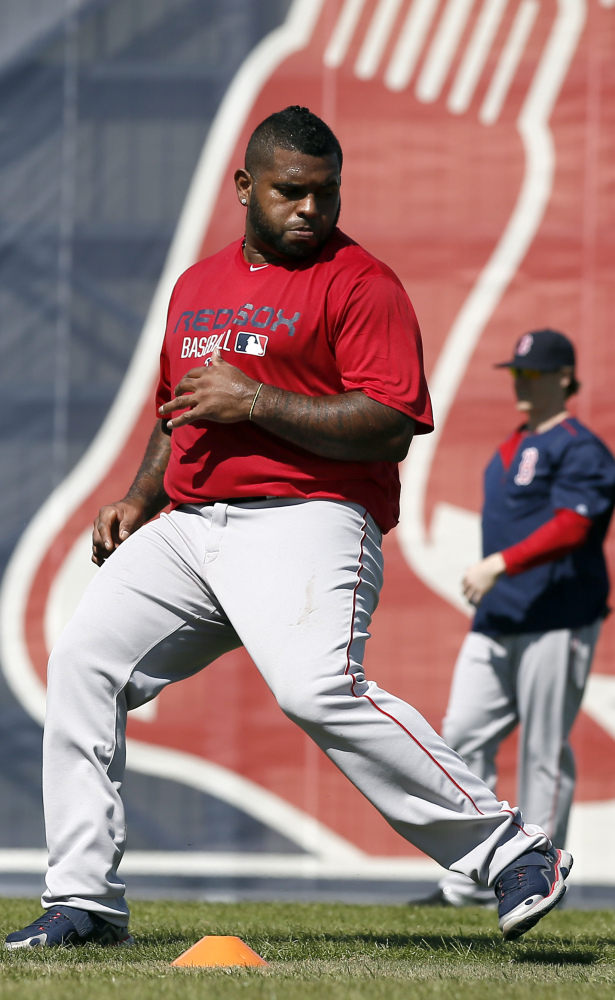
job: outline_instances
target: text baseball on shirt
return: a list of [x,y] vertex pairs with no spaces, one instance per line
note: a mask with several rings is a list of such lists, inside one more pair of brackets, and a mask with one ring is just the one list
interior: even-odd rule
[[183,312],[177,321],[173,333],[183,333],[221,330],[221,333],[212,333],[207,337],[184,336],[182,343],[181,358],[202,358],[213,353],[215,349],[259,356],[264,356],[269,338],[262,334],[244,330],[236,333],[236,337],[232,341],[232,326],[250,326],[259,330],[269,328],[273,333],[280,327],[285,328],[289,336],[294,336],[301,313],[296,310],[292,316],[285,316],[283,309],[265,305],[255,309],[253,304],[247,303],[237,310],[223,307],[216,310],[206,308]]

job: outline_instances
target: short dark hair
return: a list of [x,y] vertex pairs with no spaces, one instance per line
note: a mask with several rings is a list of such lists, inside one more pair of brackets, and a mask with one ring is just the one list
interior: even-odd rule
[[567,399],[579,392],[581,388],[581,383],[577,380],[575,372],[573,368],[571,375],[571,381],[565,392],[565,398]]
[[327,124],[305,107],[297,106],[290,106],[269,116],[256,127],[248,142],[245,157],[245,169],[253,175],[266,163],[272,161],[275,147],[295,151],[317,157],[337,155],[341,171],[343,159],[342,150],[339,141]]

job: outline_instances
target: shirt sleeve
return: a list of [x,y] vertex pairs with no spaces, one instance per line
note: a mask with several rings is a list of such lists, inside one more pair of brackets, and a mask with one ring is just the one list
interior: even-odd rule
[[506,575],[514,576],[532,568],[561,558],[582,546],[586,541],[592,526],[592,520],[569,509],[561,509],[556,512],[555,516],[520,542],[502,551],[502,556],[506,565]]
[[403,288],[385,274],[362,279],[355,285],[337,320],[333,348],[344,386],[347,391],[360,390],[371,398],[406,414],[416,421],[416,433],[429,433],[433,428],[432,408],[424,373],[421,336],[412,305]]
[[159,418],[158,408],[171,399],[173,395],[171,391],[170,382],[169,360],[165,348],[164,343],[160,357],[160,375],[155,399],[156,417]]
[[173,394],[170,382],[170,365],[168,355],[166,349],[166,339],[169,328],[169,320],[172,308],[177,292],[178,286],[181,280],[181,277],[176,284],[171,295],[168,308],[167,315],[165,337],[162,345],[160,357],[160,375],[155,397],[156,418],[160,418],[158,411],[159,407],[173,398]]
[[595,519],[607,511],[612,506],[615,495],[615,463],[611,455],[599,440],[590,438],[571,445],[566,452],[554,478],[551,495],[554,510],[569,509],[584,517]]

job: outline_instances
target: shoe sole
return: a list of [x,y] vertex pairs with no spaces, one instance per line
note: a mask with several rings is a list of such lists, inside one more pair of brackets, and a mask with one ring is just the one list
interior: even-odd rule
[[48,945],[46,941],[44,942],[34,938],[29,938],[24,940],[15,942],[5,942],[5,949],[10,950],[28,949],[54,947],[65,947],[63,948],[73,947],[74,943],[69,941],[58,944]]
[[[50,944],[29,938],[22,941],[12,942],[5,941],[5,949],[10,950],[14,950],[30,948],[59,948],[57,947],[71,948],[86,943],[92,943],[78,939],[74,941],[68,941],[57,944]],[[135,944],[133,936],[129,935],[121,940],[103,943],[99,942],[92,942],[99,944],[103,947],[131,947]]]
[[558,850],[558,860],[556,864],[558,878],[554,883],[550,893],[528,911],[524,909],[524,904],[507,914],[500,926],[505,941],[515,941],[534,926],[561,901],[567,890],[565,883],[573,864],[573,857],[567,852]]

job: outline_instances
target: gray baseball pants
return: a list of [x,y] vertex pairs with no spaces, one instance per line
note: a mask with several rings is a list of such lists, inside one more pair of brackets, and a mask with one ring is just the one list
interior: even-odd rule
[[[55,647],[50,660],[44,748],[44,794],[49,860],[44,906],[62,903],[103,914],[111,921],[125,925],[128,912],[118,868],[124,850],[125,822],[120,792],[125,764],[126,711],[151,699],[167,685],[198,672],[223,653],[243,643],[284,712],[304,730],[400,834],[444,866],[491,885],[503,868],[529,849],[549,843],[541,828],[523,825],[519,810],[500,802],[412,707],[365,679],[362,666],[365,643],[382,582],[381,533],[370,516],[357,504],[326,500],[277,500],[182,507],[143,527],[123,543],[99,571]],[[202,705],[204,726],[209,706]]]
[[[444,740],[462,756],[468,767],[494,791],[496,786],[496,754],[502,740],[519,724],[518,765],[518,799],[523,816],[542,827],[557,847],[564,847],[575,782],[574,756],[569,741],[570,730],[579,710],[601,625],[601,620],[582,628],[492,637],[476,632],[468,633],[461,648],[454,671],[448,706],[442,729]],[[456,897],[482,900],[486,896],[475,883],[460,875],[451,874],[441,880],[440,887],[447,890],[452,902]]]

